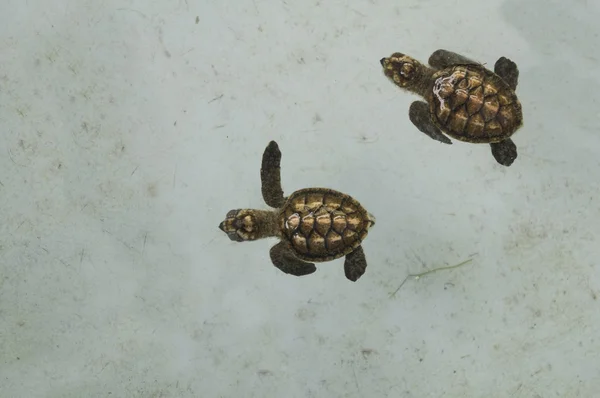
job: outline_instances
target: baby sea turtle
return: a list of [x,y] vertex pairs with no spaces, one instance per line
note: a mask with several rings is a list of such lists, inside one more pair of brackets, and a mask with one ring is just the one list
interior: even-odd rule
[[272,140],[264,151],[261,170],[262,196],[267,205],[275,210],[237,209],[228,212],[224,221],[219,224],[219,228],[228,235],[231,240],[236,242],[249,241],[276,236],[281,241],[270,249],[270,257],[273,264],[285,273],[297,276],[307,275],[317,271],[314,262],[325,262],[345,256],[344,268],[347,279],[357,281],[364,273],[367,266],[366,258],[361,245],[369,230],[375,223],[375,218],[357,201],[349,195],[331,189],[321,188],[309,188],[298,190],[285,198],[281,185],[280,174],[281,153],[276,142]]
[[447,144],[453,143],[443,133],[455,139],[465,142],[490,144],[492,153],[497,162],[505,166],[510,166],[517,157],[517,149],[510,137],[523,125],[522,106],[515,93],[518,82],[519,71],[515,63],[504,57],[498,59],[492,72],[482,65],[456,53],[441,49],[434,52],[429,59],[429,67],[404,54],[396,53],[380,60],[385,75],[395,84],[401,88],[421,96],[427,101],[415,101],[410,106],[409,117],[413,124],[422,132],[434,139]]

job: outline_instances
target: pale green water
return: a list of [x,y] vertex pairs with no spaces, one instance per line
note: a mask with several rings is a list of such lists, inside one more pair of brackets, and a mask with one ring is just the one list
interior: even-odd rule
[[[592,2],[525,1],[329,2],[241,1],[237,2],[31,1],[5,1],[0,18],[0,114],[3,128],[0,172],[0,397],[594,397],[600,386],[597,363],[600,236],[598,87],[599,5]],[[408,120],[408,107],[417,97],[396,89],[382,74],[379,59],[399,50],[424,62],[438,47],[460,52],[491,67],[501,55],[516,61],[521,72],[517,92],[524,108],[524,126],[514,137],[520,157],[508,168],[496,164],[487,146],[459,143],[445,146],[421,134]],[[268,254],[276,239],[247,243],[231,242],[217,227],[228,210],[243,207],[266,209],[261,193],[259,169],[263,150],[270,140],[277,140],[282,150],[282,181],[285,194],[304,187],[325,186],[354,195],[378,220],[363,245],[368,263],[366,272],[356,284],[344,278],[343,259],[319,265],[316,273],[298,279],[273,267]],[[439,267],[450,267],[471,258],[465,265],[405,279]]]

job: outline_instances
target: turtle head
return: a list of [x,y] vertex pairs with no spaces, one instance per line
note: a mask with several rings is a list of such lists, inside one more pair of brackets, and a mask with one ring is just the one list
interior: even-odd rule
[[228,211],[225,218],[219,225],[219,229],[226,233],[232,241],[240,242],[256,240],[259,235],[260,222],[258,220],[254,210],[248,209],[236,209]]
[[219,225],[219,229],[226,233],[231,240],[237,242],[252,241],[268,237],[277,236],[277,213],[272,211],[248,209],[235,209],[229,211],[226,215],[224,220]]
[[396,52],[389,57],[382,58],[380,61],[385,75],[387,77],[398,86],[402,88],[409,89],[419,84],[419,82],[422,72],[423,65],[414,59],[401,53]]

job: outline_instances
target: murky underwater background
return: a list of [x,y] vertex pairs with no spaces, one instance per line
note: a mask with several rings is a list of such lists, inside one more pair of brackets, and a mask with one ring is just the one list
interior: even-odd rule
[[[593,397],[600,386],[599,362],[600,222],[599,28],[600,4],[588,1],[408,1],[302,2],[257,0],[148,2],[144,1],[4,1],[0,21],[0,221],[0,397]],[[379,59],[399,50],[423,62],[439,47],[459,52],[491,67],[501,55],[516,61],[521,75],[517,92],[524,108],[524,127],[513,137],[520,155],[510,168],[496,164],[487,146],[459,143],[443,146],[420,133],[408,120],[408,107],[417,97],[395,88],[382,74]],[[270,140],[277,140],[282,152],[282,184],[286,194],[305,187],[328,187],[351,194],[378,218],[363,245],[369,265],[356,284],[344,278],[343,259],[318,265],[316,273],[297,279],[273,267],[268,254],[276,239],[233,243],[217,227],[230,208],[267,208],[260,193],[261,154]],[[470,260],[462,266],[414,278],[406,276]]]

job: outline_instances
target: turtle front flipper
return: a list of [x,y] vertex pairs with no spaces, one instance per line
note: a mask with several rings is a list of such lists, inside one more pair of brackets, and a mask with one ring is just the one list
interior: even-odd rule
[[439,49],[432,53],[428,61],[429,65],[434,68],[439,69],[443,69],[453,65],[462,64],[476,64],[478,63],[466,57],[456,53],[443,49]]
[[429,106],[426,102],[420,101],[416,101],[411,104],[409,111],[409,117],[412,123],[422,132],[433,139],[446,144],[452,144],[451,140],[442,133],[438,127],[433,124],[429,110]]
[[507,139],[501,142],[490,144],[492,153],[497,162],[502,165],[507,167],[511,165],[517,157],[517,148],[514,142],[510,139]]
[[296,276],[302,276],[314,273],[316,270],[315,264],[306,262],[301,260],[295,256],[293,251],[292,251],[287,243],[282,241],[274,246],[270,250],[270,256],[273,264],[283,272],[289,274]]
[[494,72],[499,76],[509,85],[512,90],[516,90],[518,82],[519,74],[518,68],[516,63],[505,57],[501,57],[495,62]]
[[351,281],[355,282],[365,273],[367,265],[366,258],[362,246],[358,246],[357,248],[347,255],[346,255],[344,264],[345,276]]
[[267,205],[276,208],[283,206],[285,199],[281,184],[280,169],[281,153],[277,144],[275,141],[271,141],[266,148],[263,154],[261,169],[261,189],[263,197]]

